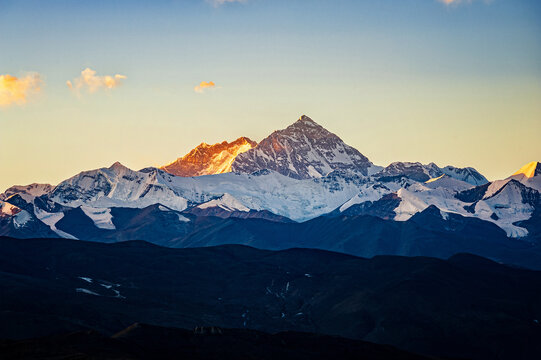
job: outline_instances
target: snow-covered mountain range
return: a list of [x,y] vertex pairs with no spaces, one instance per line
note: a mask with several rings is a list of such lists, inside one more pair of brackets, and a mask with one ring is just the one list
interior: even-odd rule
[[[141,209],[160,221],[159,226],[183,229],[198,218],[207,217],[254,219],[277,222],[303,222],[322,217],[343,217],[344,221],[353,216],[372,216],[392,221],[404,222],[429,208],[439,208],[443,220],[463,218],[474,218],[497,225],[514,241],[540,239],[540,216],[541,166],[537,161],[527,165],[506,179],[490,182],[473,168],[440,167],[433,163],[428,164],[396,162],[384,167],[375,165],[358,151],[304,115],[285,130],[276,131],[258,144],[246,138],[209,146],[204,143],[173,164],[160,168],[146,168],[135,172],[117,162],[109,167],[82,172],[54,186],[35,184],[10,188],[0,195],[0,234],[18,237],[55,236],[80,239],[80,230],[84,228],[91,232],[106,231],[112,239],[144,238],[143,233],[133,230],[134,224],[143,221]],[[128,222],[131,230],[127,236]]]

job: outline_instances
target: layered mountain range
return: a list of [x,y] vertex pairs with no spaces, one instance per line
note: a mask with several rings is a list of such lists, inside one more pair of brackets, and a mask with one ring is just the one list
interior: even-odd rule
[[357,150],[306,116],[283,130],[276,131],[258,143],[243,137],[233,142],[212,145],[202,144],[175,162],[160,168],[148,168],[134,171],[117,162],[109,167],[83,172],[54,186],[36,184],[12,187],[0,195],[0,235],[19,237],[60,237],[99,241],[146,240],[167,246],[184,247],[231,243],[256,245],[263,248],[314,247],[365,256],[380,254],[450,256],[454,253],[468,251],[498,260],[524,264],[519,255],[530,248],[536,249],[541,241],[541,164],[532,161],[508,178],[490,182],[474,168],[440,167],[433,163],[396,162],[384,167],[375,165]]

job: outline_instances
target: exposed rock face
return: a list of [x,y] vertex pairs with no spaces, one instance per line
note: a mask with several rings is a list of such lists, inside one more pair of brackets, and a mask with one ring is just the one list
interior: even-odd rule
[[459,168],[452,166],[447,166],[443,168],[438,167],[436,164],[432,163],[425,165],[418,162],[394,162],[375,175],[381,179],[386,179],[404,177],[417,181],[424,182],[446,175],[452,178],[469,184],[475,186],[479,186],[488,183],[488,180],[475,169],[470,167],[464,168]]
[[343,170],[368,175],[368,170],[373,164],[356,149],[346,144],[336,135],[328,131],[307,116],[302,116],[299,120],[285,129],[276,131],[260,142],[258,146],[244,153],[238,155],[232,166],[232,170],[236,172],[251,173],[264,169],[270,169],[290,177],[298,179],[305,179],[322,177],[335,170]]
[[427,181],[432,178],[436,178],[442,175],[441,169],[436,164],[432,163],[425,165],[418,162],[394,162],[375,175],[383,180],[387,180],[396,177],[405,177],[416,181],[423,182]]
[[187,177],[216,174],[223,173],[231,171],[231,165],[237,156],[255,147],[257,143],[245,137],[242,137],[230,143],[226,141],[212,145],[202,143],[183,157],[178,159],[172,163],[161,168],[172,175]]

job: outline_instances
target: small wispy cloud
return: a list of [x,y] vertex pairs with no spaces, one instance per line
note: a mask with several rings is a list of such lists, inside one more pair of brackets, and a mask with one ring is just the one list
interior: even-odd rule
[[194,87],[194,91],[197,93],[204,93],[206,89],[215,89],[216,87],[215,83],[211,81],[207,82],[203,81],[198,85]]
[[[476,0],[436,0],[446,5],[453,5],[466,4],[470,4]],[[487,4],[493,1],[491,0],[478,0]]]
[[117,74],[113,76],[106,75],[104,76],[97,76],[96,71],[89,68],[85,68],[81,73],[80,77],[76,78],[72,81],[67,81],[66,84],[70,89],[79,93],[81,90],[85,90],[90,93],[94,93],[102,89],[112,89],[117,87],[121,85],[123,80],[125,80],[127,77],[123,75]]
[[23,77],[19,78],[8,74],[4,75],[0,75],[0,107],[6,107],[12,105],[22,105],[26,103],[31,95],[38,93],[41,89],[42,81],[40,75],[36,73],[30,73]]
[[244,3],[248,1],[249,0],[206,0],[207,2],[211,4],[215,7],[218,7],[225,4],[230,3]]

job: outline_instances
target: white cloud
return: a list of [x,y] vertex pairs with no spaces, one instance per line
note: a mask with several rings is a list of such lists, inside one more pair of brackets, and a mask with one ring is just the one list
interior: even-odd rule
[[244,3],[248,1],[249,0],[206,0],[207,2],[211,4],[215,7],[218,7],[225,4],[230,3]]
[[71,81],[66,82],[67,86],[72,90],[78,92],[81,90],[85,90],[89,92],[89,93],[93,93],[101,89],[112,89],[117,87],[121,85],[123,80],[127,78],[126,76],[118,74],[111,76],[107,75],[103,76],[97,76],[95,71],[89,68],[87,68],[81,72],[81,76]]
[[38,93],[41,89],[42,80],[39,74],[35,73],[32,73],[20,78],[6,74],[7,75],[0,75],[0,107],[6,107],[12,105],[24,105],[28,100],[29,96]]
[[[440,2],[446,5],[456,5],[464,3],[468,3],[469,4],[476,0],[437,0]],[[488,4],[489,3],[493,1],[494,0],[479,0],[481,1]]]
[[197,93],[205,93],[203,92],[207,89],[215,89],[216,87],[215,83],[211,81],[207,82],[203,81],[198,85],[194,87],[194,91]]

